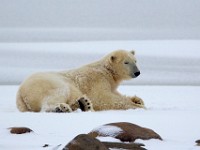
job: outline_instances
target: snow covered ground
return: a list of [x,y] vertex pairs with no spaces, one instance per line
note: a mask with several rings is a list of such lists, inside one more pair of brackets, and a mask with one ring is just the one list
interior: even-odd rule
[[[0,87],[0,149],[5,150],[9,150],[13,149],[20,150],[37,150],[44,149],[53,150],[57,145],[62,144],[58,149],[61,149],[72,139],[77,135],[83,133],[87,133],[93,129],[101,125],[114,122],[129,122],[155,130],[164,139],[163,141],[155,140],[144,141],[138,140],[137,141],[146,144],[145,148],[152,150],[192,150],[199,149],[195,144],[195,140],[200,139],[200,120],[199,122],[200,106],[200,41],[189,41],[129,41],[85,42],[51,43],[0,43],[0,80],[2,85]],[[119,88],[120,92],[127,95],[136,95],[142,98],[145,102],[147,110],[138,109],[134,110],[118,111],[86,112],[76,112],[68,114],[44,113],[19,113],[15,104],[15,96],[19,85],[10,85],[13,84],[18,84],[27,76],[32,73],[37,71],[60,70],[76,67],[90,62],[97,59],[111,51],[118,48],[129,49],[127,50],[135,49],[142,74],[136,79],[127,82]],[[25,126],[31,128],[35,133],[20,135],[10,135],[8,128],[14,126]],[[43,144],[49,144],[51,147],[43,148]]]
[[[199,119],[200,109],[200,94],[199,96],[200,86],[120,86],[119,91],[128,95],[132,95],[136,94],[144,99],[147,107],[147,110],[110,111],[94,112],[77,112],[68,114],[44,113],[21,113],[16,109],[15,102],[15,96],[18,86],[0,86],[0,93],[1,96],[0,101],[0,149],[5,150],[9,150],[13,149],[20,150],[33,150],[46,149],[51,150],[58,145],[62,144],[59,149],[61,149],[72,139],[77,135],[83,133],[88,133],[93,129],[101,125],[114,122],[129,122],[137,124],[141,126],[150,128],[156,131],[164,139],[163,141],[155,140],[151,140],[147,141],[137,140],[137,142],[141,142],[145,144],[147,149],[152,150],[192,150],[199,149],[199,147],[195,146],[195,140],[200,139],[200,123]],[[25,126],[31,128],[35,133],[20,135],[14,135],[10,134],[8,128],[15,126]],[[45,148],[41,147],[45,144],[48,144],[52,147]]]

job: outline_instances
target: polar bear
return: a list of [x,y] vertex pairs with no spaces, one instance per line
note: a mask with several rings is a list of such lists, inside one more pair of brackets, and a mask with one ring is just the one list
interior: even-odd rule
[[123,80],[127,80],[138,77],[141,74],[137,66],[135,55],[135,51],[117,50],[107,55],[98,61],[89,64],[76,69],[66,71],[37,73],[32,75],[23,82],[19,88],[17,95],[17,101],[16,99],[17,108],[22,112],[30,111],[35,112],[45,111],[46,112],[71,112],[76,110],[79,108],[84,111],[89,111],[114,110],[120,110],[140,108],[144,108],[144,103],[142,99],[136,96],[131,96],[133,97],[123,95],[118,92],[117,88]]

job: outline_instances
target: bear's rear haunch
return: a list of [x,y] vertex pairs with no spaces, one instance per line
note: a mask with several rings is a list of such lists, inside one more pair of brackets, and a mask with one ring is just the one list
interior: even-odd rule
[[134,51],[116,50],[107,55],[98,61],[89,64],[76,69],[66,71],[58,72],[49,72],[37,73],[32,75],[23,82],[19,88],[17,95],[17,102],[16,100],[17,107],[20,111],[24,112],[28,111],[35,112],[45,111],[46,112],[71,112],[81,108],[81,110],[86,111],[116,110],[120,110],[140,108],[145,108],[144,103],[142,99],[136,96],[129,96],[121,95],[116,89],[123,80],[127,80],[138,77],[140,75],[140,71],[137,66],[136,62],[135,53]]

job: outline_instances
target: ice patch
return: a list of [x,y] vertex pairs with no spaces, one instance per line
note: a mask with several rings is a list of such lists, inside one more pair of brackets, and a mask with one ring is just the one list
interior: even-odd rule
[[107,136],[115,137],[124,131],[120,128],[115,126],[109,125],[104,125],[99,127],[98,127],[93,130],[92,132],[96,132],[102,135]]
[[102,142],[122,142],[120,140],[113,137],[98,137],[96,138]]

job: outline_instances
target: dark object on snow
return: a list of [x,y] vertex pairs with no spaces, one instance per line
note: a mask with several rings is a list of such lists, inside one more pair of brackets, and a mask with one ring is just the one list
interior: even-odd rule
[[200,140],[196,140],[195,143],[196,141],[197,146],[200,146]]
[[10,133],[15,134],[21,134],[33,132],[30,128],[24,127],[10,127],[12,128],[8,128],[10,129]]
[[[107,124],[93,130],[88,134],[92,136],[92,137],[96,137],[100,136],[107,137],[107,136],[115,138],[120,140],[124,142],[133,142],[137,139],[141,139],[145,140],[152,139],[157,139],[162,140],[161,136],[157,134],[157,133],[150,129],[141,127],[137,125],[131,123],[125,122],[119,122],[117,123],[113,123]],[[113,130],[112,127],[114,128],[118,128],[120,130]],[[110,133],[109,131],[108,126],[110,129]],[[105,132],[106,129],[106,134]],[[104,129],[105,127],[105,131]]]
[[86,134],[81,134],[77,136],[62,149],[65,150],[108,150],[108,148],[102,143],[98,140]]
[[49,147],[49,144],[44,144],[42,147],[47,148],[45,147]]
[[108,148],[115,148],[119,149],[134,150],[147,150],[141,146],[144,146],[144,144],[136,143],[124,143],[110,142],[101,142]]
[[81,134],[77,136],[62,149],[65,150],[109,150],[111,148],[125,149],[130,150],[147,150],[141,146],[145,146],[143,144],[133,143],[126,143],[108,142],[102,142],[97,139],[90,136],[86,134]]

